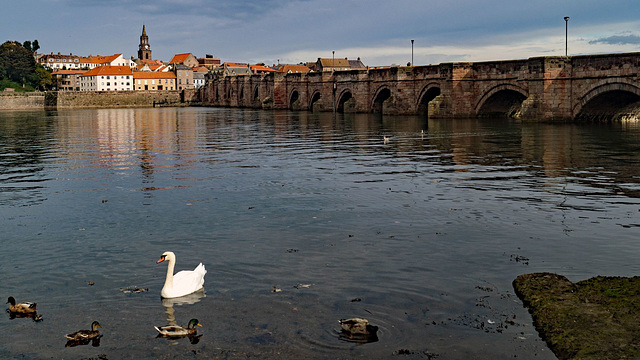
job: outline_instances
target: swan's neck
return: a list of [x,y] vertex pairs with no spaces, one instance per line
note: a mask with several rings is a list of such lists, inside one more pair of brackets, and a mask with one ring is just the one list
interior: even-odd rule
[[174,260],[170,259],[168,261],[167,273],[165,282],[164,287],[167,288],[172,288],[173,286],[173,275],[175,264]]

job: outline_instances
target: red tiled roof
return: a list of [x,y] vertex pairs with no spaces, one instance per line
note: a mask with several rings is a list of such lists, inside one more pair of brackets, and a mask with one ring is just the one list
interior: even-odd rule
[[130,67],[126,66],[99,66],[82,74],[81,76],[102,76],[113,75],[117,76],[126,75],[132,75],[133,73]]
[[171,61],[170,60],[170,64],[179,64],[184,63],[184,61],[188,58],[191,53],[186,53],[184,54],[178,54],[174,55]]
[[275,72],[276,70],[270,68],[262,65],[251,65],[250,67],[252,71],[256,72],[260,71],[265,72]]
[[113,54],[115,55],[107,56],[93,56],[79,59],[81,63],[92,63],[99,64],[110,63],[114,61],[117,58],[123,54]]
[[133,78],[136,79],[175,79],[176,75],[172,72],[134,72],[133,74]]

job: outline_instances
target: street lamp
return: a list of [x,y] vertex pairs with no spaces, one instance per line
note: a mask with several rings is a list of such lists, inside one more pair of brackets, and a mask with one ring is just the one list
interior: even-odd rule
[[336,70],[335,69],[335,51],[332,51],[332,71]]
[[411,44],[412,48],[411,53],[411,66],[414,66],[414,39],[411,39]]
[[565,27],[565,56],[568,56],[568,20],[571,19],[567,16],[564,17],[564,18],[566,26]]

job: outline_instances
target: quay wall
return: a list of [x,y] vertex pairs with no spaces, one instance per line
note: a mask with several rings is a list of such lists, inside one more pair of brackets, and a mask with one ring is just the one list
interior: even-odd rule
[[107,108],[132,107],[149,107],[190,106],[199,104],[199,92],[193,88],[188,90],[174,91],[169,90],[163,91],[74,91],[27,93],[0,93],[0,110],[27,110],[60,109]]
[[40,110],[44,109],[45,103],[45,94],[40,92],[22,93],[16,93],[12,92],[10,93],[0,92],[0,110]]

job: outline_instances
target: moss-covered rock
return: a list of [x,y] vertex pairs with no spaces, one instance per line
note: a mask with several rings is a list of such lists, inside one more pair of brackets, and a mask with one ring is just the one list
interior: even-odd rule
[[559,359],[632,359],[640,356],[640,277],[627,278],[621,277],[604,277],[600,276],[575,283],[570,282],[565,276],[549,273],[534,273],[519,276],[514,280],[513,285],[516,293],[531,313],[535,326],[540,335]]

